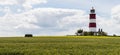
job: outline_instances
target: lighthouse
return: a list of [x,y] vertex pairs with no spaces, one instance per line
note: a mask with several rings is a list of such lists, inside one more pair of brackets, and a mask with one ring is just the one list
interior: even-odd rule
[[89,23],[89,31],[95,33],[96,33],[96,26],[97,28],[96,23],[96,17],[95,8],[93,6],[91,10],[90,8],[89,20],[90,20]]

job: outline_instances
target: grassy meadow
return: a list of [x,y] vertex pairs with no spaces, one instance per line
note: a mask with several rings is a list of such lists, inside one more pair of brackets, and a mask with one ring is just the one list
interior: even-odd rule
[[10,37],[0,38],[0,55],[120,55],[120,37],[107,37],[103,36],[105,37],[100,36],[96,37],[98,36],[62,36],[56,37],[50,36],[48,37],[35,37],[31,38],[17,37]]

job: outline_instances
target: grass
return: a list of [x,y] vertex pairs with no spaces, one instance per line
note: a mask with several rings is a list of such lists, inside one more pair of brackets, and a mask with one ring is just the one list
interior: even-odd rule
[[102,36],[104,37],[98,36],[56,36],[58,37],[54,36],[48,36],[46,37],[38,37],[30,38],[16,37],[0,38],[0,55],[120,55],[120,37],[110,37]]

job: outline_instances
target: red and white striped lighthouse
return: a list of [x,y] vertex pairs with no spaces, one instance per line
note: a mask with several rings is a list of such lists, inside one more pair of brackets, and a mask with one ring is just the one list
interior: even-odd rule
[[90,21],[89,22],[89,30],[90,32],[94,32],[95,34],[96,30],[96,15],[94,7],[92,7],[92,9],[90,11],[90,16],[89,14],[90,18],[89,16]]

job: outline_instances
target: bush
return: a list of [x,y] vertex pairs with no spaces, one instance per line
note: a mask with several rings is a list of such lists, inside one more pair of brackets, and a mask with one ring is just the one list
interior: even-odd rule
[[31,34],[25,34],[25,37],[33,37],[33,35]]

